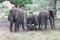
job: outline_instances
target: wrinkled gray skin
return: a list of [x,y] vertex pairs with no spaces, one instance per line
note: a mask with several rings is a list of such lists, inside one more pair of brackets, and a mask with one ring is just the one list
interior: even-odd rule
[[49,19],[51,25],[51,29],[54,29],[55,28],[54,19],[54,11],[50,10],[41,10],[39,14],[38,13],[38,18],[39,26],[39,30],[42,30],[43,28],[43,23],[45,26],[44,30],[45,29],[47,29],[47,20]]
[[[26,20],[27,29],[31,30],[29,29],[37,30],[36,25],[38,25],[38,20],[36,15],[33,14],[29,15],[28,15],[26,19]],[[32,26],[32,24],[33,24],[33,25]]]
[[20,31],[19,30],[19,24],[22,25],[23,30],[25,30],[24,25],[24,14],[23,10],[22,10],[18,8],[15,8],[15,7],[11,9],[9,14],[8,17],[8,21],[10,21],[10,32],[13,32],[13,28],[12,27],[14,22],[15,24],[14,32]]

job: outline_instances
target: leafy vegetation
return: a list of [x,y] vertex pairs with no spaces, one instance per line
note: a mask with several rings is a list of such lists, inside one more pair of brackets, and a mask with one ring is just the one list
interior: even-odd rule
[[[13,5],[14,3],[16,7],[19,6],[20,7],[24,7],[26,3],[27,4],[31,4],[32,2],[32,0],[8,0],[6,1],[10,1]],[[0,3],[4,1],[6,0],[1,0],[0,1]]]
[[[42,9],[46,9],[44,8],[49,9],[53,9],[53,2],[54,4],[53,0],[9,0],[11,3],[16,5],[24,9],[25,10],[27,14],[25,14],[25,16],[29,13],[37,12],[38,11]],[[2,6],[1,5],[0,3],[0,16],[1,14],[0,18],[7,18],[8,13],[8,9],[6,7]],[[59,13],[60,9],[60,1],[57,1],[56,7],[57,11],[57,18],[60,18],[60,13],[59,15],[60,11]],[[4,0],[0,0],[0,2],[6,1]]]

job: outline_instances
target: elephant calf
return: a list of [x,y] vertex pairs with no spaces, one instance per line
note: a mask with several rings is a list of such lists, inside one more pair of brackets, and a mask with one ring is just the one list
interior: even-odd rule
[[35,30],[37,28],[35,26],[31,24],[27,24],[27,30]]
[[38,23],[37,16],[33,14],[31,14],[27,16],[26,20],[27,28],[30,29],[37,30],[36,24],[37,26]]

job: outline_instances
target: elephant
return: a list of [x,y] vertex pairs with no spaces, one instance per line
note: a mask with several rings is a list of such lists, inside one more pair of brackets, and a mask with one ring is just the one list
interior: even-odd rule
[[13,6],[10,10],[10,11],[8,15],[8,20],[10,23],[10,32],[13,32],[12,26],[13,28],[13,23],[15,23],[14,32],[20,31],[19,30],[19,24],[22,25],[23,30],[25,30],[24,25],[24,11],[21,9],[14,7]]
[[[38,20],[39,28],[37,29],[42,30],[43,28],[43,23],[45,25],[44,29],[47,29],[47,20],[49,19],[51,25],[51,29],[53,29],[53,25],[52,20],[53,22],[51,12],[45,9],[44,9],[40,11],[38,15]],[[41,26],[41,27],[40,28],[40,26]]]
[[35,27],[39,24],[38,23],[37,15],[33,14],[29,14],[26,18],[26,21],[27,29],[30,29],[37,30],[37,27]]
[[35,30],[35,26],[31,24],[27,24],[27,30]]
[[55,19],[54,19],[56,15],[55,11],[53,10],[48,10],[50,14],[50,18],[52,19],[52,24],[51,22],[52,27],[50,28],[55,29]]

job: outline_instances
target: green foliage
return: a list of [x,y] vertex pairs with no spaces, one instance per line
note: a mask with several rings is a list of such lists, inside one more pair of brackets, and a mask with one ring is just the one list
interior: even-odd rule
[[[47,9],[52,9],[53,7],[53,0],[9,0],[11,3],[16,5],[17,6],[21,7],[22,8],[28,13],[33,12],[31,13],[36,12],[38,11],[38,10],[46,8]],[[57,4],[57,10],[60,11],[60,1],[58,1]],[[0,0],[0,2],[6,1],[4,0]],[[5,12],[3,10],[0,12]],[[27,5],[28,6],[25,5],[26,3]],[[3,9],[2,7],[1,9]],[[5,15],[7,15],[6,13]],[[31,5],[31,3],[32,3],[32,4]],[[26,15],[27,15],[27,14],[26,13]]]
[[48,9],[51,9],[53,5],[53,0],[40,0],[39,3],[39,8],[42,9],[46,9],[44,8]]
[[[52,4],[50,6],[50,1],[52,3],[52,0],[31,0],[34,2],[32,3],[36,5],[27,6],[27,10],[31,12],[35,12],[41,9],[46,9],[44,8],[48,9],[52,7]],[[30,5],[30,4],[29,3],[29,5]]]
[[[26,3],[27,4],[31,4],[32,2],[32,0],[7,0],[9,1],[13,4],[15,4],[15,6],[24,7]],[[6,0],[0,0],[0,3],[4,1]]]
[[29,4],[30,3],[31,5],[32,1],[30,0],[8,0],[13,4],[15,4],[15,6],[24,7],[26,5],[24,4]]
[[0,3],[4,1],[6,0],[0,0]]
[[[54,6],[54,0],[32,0],[34,5],[35,4],[37,7],[35,7],[32,5],[32,7],[29,7],[29,8],[27,6],[28,10],[30,10],[34,12],[34,11],[37,11],[42,9],[53,9]],[[60,10],[60,8],[59,8],[60,6],[57,8],[58,9]],[[60,3],[60,2],[59,2]],[[60,5],[60,4],[59,5]]]
[[7,7],[3,6],[1,6],[0,9],[0,20],[5,19],[7,19],[8,13],[9,12]]

